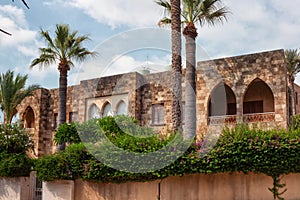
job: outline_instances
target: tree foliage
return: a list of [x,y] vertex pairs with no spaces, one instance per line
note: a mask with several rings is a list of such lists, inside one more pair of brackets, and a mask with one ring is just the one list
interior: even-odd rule
[[4,113],[4,122],[7,123],[11,123],[11,121],[13,117],[16,113],[16,107],[20,104],[23,99],[29,96],[32,96],[34,91],[40,87],[39,85],[32,85],[25,87],[27,79],[28,79],[28,75],[23,76],[19,74],[15,76],[13,71],[8,70],[6,73],[1,73],[0,76],[0,101],[1,109]]
[[[95,55],[95,51],[94,53],[83,47],[83,43],[90,38],[86,35],[78,36],[78,31],[71,31],[69,25],[63,24],[58,24],[57,23],[55,33],[53,38],[49,32],[50,31],[44,31],[42,28],[40,32],[41,37],[45,40],[46,47],[39,48],[40,55],[32,61],[30,66],[31,68],[38,65],[42,67],[47,67],[52,64],[58,63],[59,79],[59,92],[58,125],[62,124],[66,122],[66,112],[67,90],[67,80],[68,70],[75,65],[74,61],[81,62],[85,61],[89,56]],[[65,143],[60,143],[57,148],[57,151],[65,149]]]
[[33,160],[27,157],[27,152],[33,149],[33,142],[30,137],[26,130],[21,128],[16,124],[13,125],[9,124],[1,124],[0,127],[0,177],[9,177],[28,176],[31,170],[33,165]]

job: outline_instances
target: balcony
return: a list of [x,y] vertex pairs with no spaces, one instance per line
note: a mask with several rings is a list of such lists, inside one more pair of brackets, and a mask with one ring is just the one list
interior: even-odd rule
[[266,122],[270,122],[275,121],[275,112],[268,112],[264,113],[258,113],[244,114],[243,117],[243,122],[249,123]]
[[[252,123],[267,122],[271,122],[275,121],[275,112],[267,112],[265,113],[258,113],[244,114],[242,118],[242,121],[246,123]],[[208,125],[215,125],[228,124],[228,125],[237,123],[237,118],[239,118],[235,115],[225,115],[223,116],[210,116],[208,119]]]
[[208,124],[211,125],[229,124],[236,124],[237,118],[237,116],[235,115],[226,115],[222,116],[210,116],[208,119]]

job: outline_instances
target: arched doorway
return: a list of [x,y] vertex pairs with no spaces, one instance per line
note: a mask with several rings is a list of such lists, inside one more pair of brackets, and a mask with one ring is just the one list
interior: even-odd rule
[[209,118],[208,123],[211,125],[215,124],[228,123],[235,123],[236,121],[236,115],[237,111],[236,106],[236,98],[234,93],[232,89],[226,84],[222,83],[222,84],[217,85],[212,91],[209,98],[208,107],[208,116]]
[[270,121],[274,121],[275,117],[274,108],[274,97],[273,93],[271,89],[265,82],[258,78],[257,78],[250,83],[244,95],[243,104],[243,120],[246,122],[251,122]]
[[33,109],[29,106],[28,106],[25,111],[24,114],[24,118],[23,116],[24,122],[24,127],[30,129],[34,129],[35,127],[35,117]]

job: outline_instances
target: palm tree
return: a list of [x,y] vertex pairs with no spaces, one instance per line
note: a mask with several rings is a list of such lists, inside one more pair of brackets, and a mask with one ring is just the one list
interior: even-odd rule
[[[185,107],[185,138],[191,138],[195,136],[196,128],[196,98],[195,91],[196,93],[195,70],[196,60],[195,56],[196,50],[195,40],[198,34],[195,25],[197,22],[202,27],[206,24],[210,25],[214,25],[218,22],[222,22],[227,19],[226,17],[229,11],[226,7],[222,6],[222,0],[183,0],[183,8],[181,13],[182,21],[185,27],[184,26],[183,34],[186,40],[186,73],[185,80],[186,84]],[[168,14],[170,14],[170,5],[168,1],[164,0],[159,0],[157,3],[163,7],[164,7]],[[169,24],[172,20],[167,16],[160,20],[160,24]]]
[[[289,50],[285,50],[285,55],[287,66],[286,64],[287,70],[287,76],[289,84],[290,89],[291,109],[292,115],[294,115],[297,113],[296,104],[296,99],[294,87],[294,83],[296,74],[300,72],[300,63],[299,65],[300,59],[300,51],[299,53],[297,49],[287,49]],[[292,123],[293,125],[293,121],[292,119]]]
[[172,82],[171,80],[172,86],[172,131],[177,131],[177,130],[181,131],[181,116],[182,84],[182,66],[181,51],[182,47],[181,38],[181,15],[180,0],[171,0],[171,3],[169,4],[163,1],[157,1],[156,3],[164,7],[168,7],[167,10],[170,11],[171,19],[165,19],[171,24],[172,34],[171,32],[172,50]]
[[[2,29],[0,29],[0,32],[2,32],[8,35],[13,35],[11,33],[7,32]],[[27,7],[25,8],[29,9],[29,7],[25,0],[22,0],[22,3]],[[11,1],[14,2],[14,0]]]
[[6,73],[1,73],[0,78],[0,100],[1,110],[3,111],[4,115],[4,123],[6,124],[11,123],[13,117],[17,112],[16,108],[21,102],[25,97],[32,96],[34,91],[35,90],[39,88],[39,85],[31,85],[26,88],[25,87],[26,82],[28,78],[28,76],[27,75],[23,76],[19,74],[15,77],[13,71],[8,70]]
[[[66,122],[66,109],[67,87],[67,75],[70,67],[74,66],[73,60],[80,62],[82,62],[90,56],[94,55],[96,53],[87,50],[87,49],[81,46],[83,42],[89,39],[87,35],[81,36],[77,36],[78,31],[70,32],[69,26],[64,24],[57,24],[55,32],[55,38],[51,38],[51,37],[48,31],[41,30],[40,34],[47,44],[47,47],[43,48],[39,48],[40,52],[40,56],[32,61],[30,66],[31,68],[37,65],[41,65],[43,67],[47,67],[51,64],[58,63],[58,70],[60,74],[59,81],[59,109],[58,107],[59,115],[59,119],[58,124],[62,124]],[[58,145],[57,150],[65,150],[65,143]]]

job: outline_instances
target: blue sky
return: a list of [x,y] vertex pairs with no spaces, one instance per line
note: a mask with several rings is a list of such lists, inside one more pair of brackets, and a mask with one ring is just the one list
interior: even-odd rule
[[[170,41],[168,27],[162,28],[157,27],[157,22],[163,15],[163,10],[155,4],[153,0],[70,0],[66,1],[60,0],[26,0],[31,9],[27,10],[20,1],[2,0],[0,4],[0,22],[1,28],[12,33],[12,37],[0,33],[0,73],[10,69],[23,74],[29,74],[29,84],[37,83],[47,88],[54,88],[58,86],[58,73],[55,65],[44,70],[34,69],[29,69],[29,64],[38,54],[38,48],[45,46],[39,35],[40,28],[54,32],[55,24],[62,23],[69,24],[72,30],[78,30],[79,34],[88,34],[91,39],[84,45],[90,49],[99,52],[99,56],[95,59],[77,65],[69,74],[69,84],[75,84],[82,80],[106,75],[133,71],[146,66],[154,72],[168,69],[170,62]],[[300,6],[300,0],[289,1],[275,0],[223,0],[224,4],[229,7],[232,13],[228,18],[228,22],[214,27],[198,28],[199,35],[197,41],[197,45],[201,50],[197,60],[215,58],[238,55],[282,48],[287,49],[300,47],[300,14],[298,10]],[[204,51],[206,56],[201,55]]]

